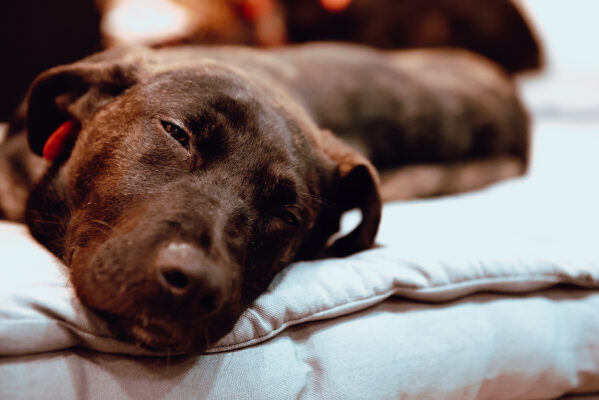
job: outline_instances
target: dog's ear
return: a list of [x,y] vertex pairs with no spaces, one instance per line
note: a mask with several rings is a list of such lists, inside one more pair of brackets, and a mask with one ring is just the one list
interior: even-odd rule
[[360,210],[362,215],[362,220],[356,228],[345,236],[339,238],[323,251],[325,256],[344,256],[373,247],[381,218],[382,202],[380,194],[380,181],[375,167],[360,153],[343,142],[328,131],[323,131],[323,137],[322,148],[327,157],[334,163],[334,177],[329,189],[327,199],[334,208],[333,210],[322,209],[325,214],[322,219],[328,227],[324,230],[333,230],[327,234],[333,234],[339,229],[340,219],[344,212],[356,208]]
[[[54,140],[59,139],[54,143],[52,151],[63,151],[55,147],[64,145],[72,139],[65,137],[76,135],[75,130],[104,106],[125,90],[135,84],[139,78],[139,71],[133,64],[119,62],[106,57],[93,56],[88,59],[68,65],[55,67],[43,73],[35,79],[30,88],[27,100],[27,120],[28,142],[33,152],[41,156],[44,151],[44,146],[50,137]],[[52,135],[56,131],[57,135]]]

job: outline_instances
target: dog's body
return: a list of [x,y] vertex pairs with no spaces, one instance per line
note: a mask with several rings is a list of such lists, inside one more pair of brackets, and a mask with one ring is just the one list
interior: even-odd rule
[[[28,140],[33,151],[40,155],[52,131],[68,119],[80,128],[60,151],[29,199],[26,219],[34,236],[72,268],[71,277],[80,300],[106,317],[117,335],[152,348],[200,351],[230,330],[240,313],[264,290],[277,272],[294,260],[332,255],[341,256],[372,247],[382,210],[378,173],[362,152],[389,178],[383,193],[390,198],[440,194],[475,188],[505,177],[525,172],[529,142],[527,118],[508,78],[492,64],[468,53],[457,51],[420,51],[383,53],[361,47],[321,44],[263,52],[241,48],[198,48],[114,50],[42,74],[32,86],[28,100]],[[330,244],[342,214],[353,207],[362,210],[363,222],[349,234]],[[414,182],[423,176],[434,177],[433,183]]]

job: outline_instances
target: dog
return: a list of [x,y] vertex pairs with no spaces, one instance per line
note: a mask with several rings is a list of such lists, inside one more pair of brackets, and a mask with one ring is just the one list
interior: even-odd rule
[[[475,189],[501,179],[525,173],[528,159],[529,134],[527,114],[508,75],[490,61],[461,50],[417,50],[384,52],[365,47],[324,43],[261,51],[242,47],[115,48],[42,73],[31,85],[26,106],[27,142],[37,163],[44,163],[46,172],[29,194],[24,217],[33,236],[70,268],[70,277],[79,300],[105,319],[116,337],[155,351],[200,353],[231,330],[238,317],[269,284],[278,272],[295,260],[346,256],[373,247],[381,215],[382,199],[426,197]],[[359,208],[363,220],[345,236],[338,233],[342,214]],[[20,134],[8,134],[18,152],[24,152],[25,140]]]
[[[120,43],[138,43],[155,46],[167,46],[175,43],[218,44],[238,44],[262,46],[280,46],[285,44],[318,41],[346,41],[387,49],[434,47],[454,47],[465,48],[483,55],[499,64],[511,74],[540,69],[544,57],[533,28],[519,4],[509,0],[481,0],[475,1],[453,0],[198,0],[96,0],[101,16],[101,30],[105,45],[109,46]],[[140,15],[155,14],[154,23],[130,23]]]

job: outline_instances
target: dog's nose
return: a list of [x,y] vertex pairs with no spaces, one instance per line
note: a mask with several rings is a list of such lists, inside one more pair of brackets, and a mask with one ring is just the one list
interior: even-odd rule
[[155,262],[157,277],[159,284],[176,299],[197,299],[197,304],[205,314],[219,310],[223,305],[227,288],[226,274],[222,269],[215,266],[206,258],[203,251],[191,244],[183,242],[173,242],[162,248],[158,253]]

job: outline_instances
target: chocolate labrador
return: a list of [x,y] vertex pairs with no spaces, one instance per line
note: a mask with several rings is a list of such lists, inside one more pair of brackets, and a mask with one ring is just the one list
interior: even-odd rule
[[[237,48],[114,49],[44,73],[32,83],[27,102],[27,139],[32,152],[47,159],[48,169],[29,197],[25,217],[33,236],[70,267],[72,281],[79,300],[104,317],[117,337],[160,351],[201,352],[231,330],[240,315],[267,287],[277,272],[295,260],[348,255],[373,246],[381,214],[381,192],[387,198],[410,198],[470,190],[525,171],[529,144],[527,116],[508,77],[494,64],[470,53],[455,50],[386,52],[348,45],[320,44],[265,51]],[[343,213],[358,208],[362,214],[360,225],[344,236],[337,234]],[[26,143],[17,135],[9,135],[9,142]],[[383,175],[382,187],[375,166]],[[8,155],[1,159],[11,165]]]

